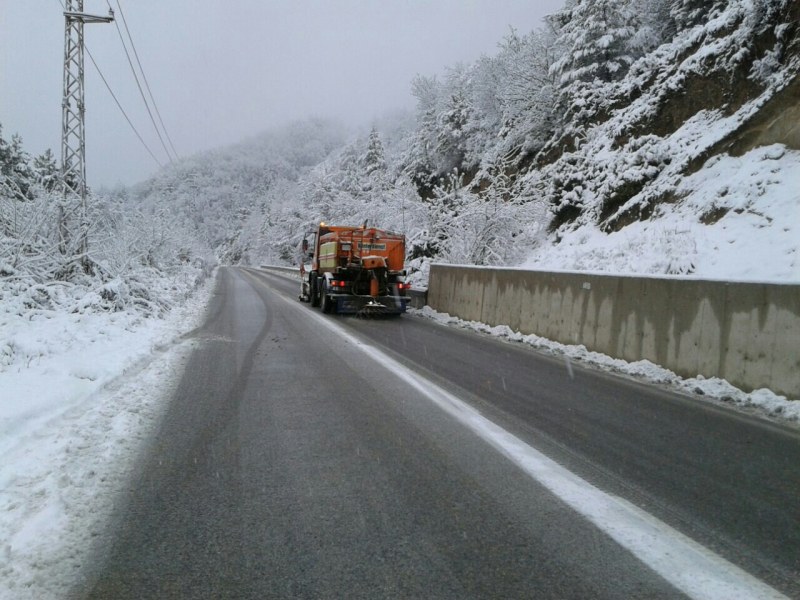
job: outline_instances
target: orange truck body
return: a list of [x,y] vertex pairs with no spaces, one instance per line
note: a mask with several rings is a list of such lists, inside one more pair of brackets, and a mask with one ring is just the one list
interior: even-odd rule
[[321,223],[310,242],[303,245],[311,254],[311,270],[304,276],[300,298],[311,302],[312,306],[321,306],[324,312],[354,313],[367,312],[394,314],[405,312],[407,302],[404,264],[405,256],[405,236],[372,227],[330,226]]

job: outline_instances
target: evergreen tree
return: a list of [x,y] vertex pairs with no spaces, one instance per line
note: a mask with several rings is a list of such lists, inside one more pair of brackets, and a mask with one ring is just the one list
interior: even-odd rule
[[54,156],[51,149],[47,149],[42,155],[36,157],[33,162],[32,170],[35,181],[48,191],[54,191],[58,188],[60,181],[60,173]]
[[637,56],[632,43],[640,23],[636,21],[636,14],[626,0],[574,0],[549,18],[558,34],[557,42],[564,54],[550,67],[558,75],[562,85],[567,86],[573,82],[610,81],[621,79]]
[[384,147],[377,129],[373,127],[369,135],[366,152],[361,161],[367,174],[371,175],[376,172],[385,173],[387,167],[385,158]]
[[473,132],[471,126],[474,122],[475,115],[471,99],[470,78],[466,68],[461,64],[449,71],[447,79],[445,83],[442,104],[439,109],[437,124],[437,141],[436,150],[439,160],[438,174],[443,175],[450,172],[454,169],[463,170],[467,166],[473,166],[464,164],[467,157],[470,144],[470,137]]
[[2,125],[0,122],[0,173],[5,174],[6,165],[10,164],[11,158],[11,151],[10,146],[7,141],[3,138],[2,133]]
[[440,86],[435,77],[417,76],[412,82],[412,93],[417,101],[417,127],[403,160],[404,170],[406,174],[416,187],[420,196],[427,198],[431,197],[433,192],[433,181],[436,169],[434,156],[436,144],[437,116],[438,99],[440,92]]
[[631,44],[633,48],[641,53],[645,53],[664,43],[672,40],[677,32],[677,24],[671,13],[673,0],[641,0],[638,2],[631,4],[631,8],[637,12],[636,20],[642,24],[632,39]]
[[680,29],[687,29],[703,22],[709,17],[712,9],[715,5],[720,4],[720,0],[672,0],[671,17]]
[[19,200],[30,199],[30,189],[33,179],[30,164],[30,155],[23,149],[21,136],[13,134],[10,143],[2,139],[2,131],[0,127],[0,175],[4,187],[11,196]]
[[364,189],[363,174],[363,169],[358,150],[353,143],[344,147],[339,158],[339,178],[336,184],[337,188],[355,198],[360,197]]

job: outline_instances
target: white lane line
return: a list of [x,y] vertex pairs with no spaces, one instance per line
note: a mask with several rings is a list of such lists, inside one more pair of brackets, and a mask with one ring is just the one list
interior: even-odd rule
[[403,380],[473,431],[555,495],[630,552],[650,568],[692,599],[720,600],[787,599],[784,595],[653,516],[622,498],[602,491],[576,475],[483,416],[475,409],[447,391],[404,366],[380,350],[358,339],[330,318],[280,294],[275,294],[305,316],[335,333],[341,340],[351,344]]

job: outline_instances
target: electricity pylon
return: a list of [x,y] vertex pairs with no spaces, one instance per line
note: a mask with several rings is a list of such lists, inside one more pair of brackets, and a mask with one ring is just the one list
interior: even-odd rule
[[59,210],[59,229],[61,254],[66,254],[67,250],[68,236],[66,207],[69,196],[77,196],[80,200],[80,227],[79,250],[84,268],[88,268],[88,223],[86,205],[85,136],[84,72],[84,36],[83,27],[85,23],[109,23],[113,21],[113,10],[107,17],[84,14],[84,0],[65,0],[65,39],[62,110],[62,137],[61,152],[63,200]]

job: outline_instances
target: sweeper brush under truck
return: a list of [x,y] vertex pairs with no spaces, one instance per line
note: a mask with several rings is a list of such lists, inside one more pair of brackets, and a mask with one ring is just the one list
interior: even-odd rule
[[[411,287],[405,282],[404,260],[405,256],[405,236],[364,225],[359,227],[331,226],[321,222],[316,231],[307,233],[301,245],[301,300],[320,307],[323,312],[351,313],[365,315],[398,314],[405,312],[407,303],[406,291]],[[303,264],[310,259],[310,271]]]

